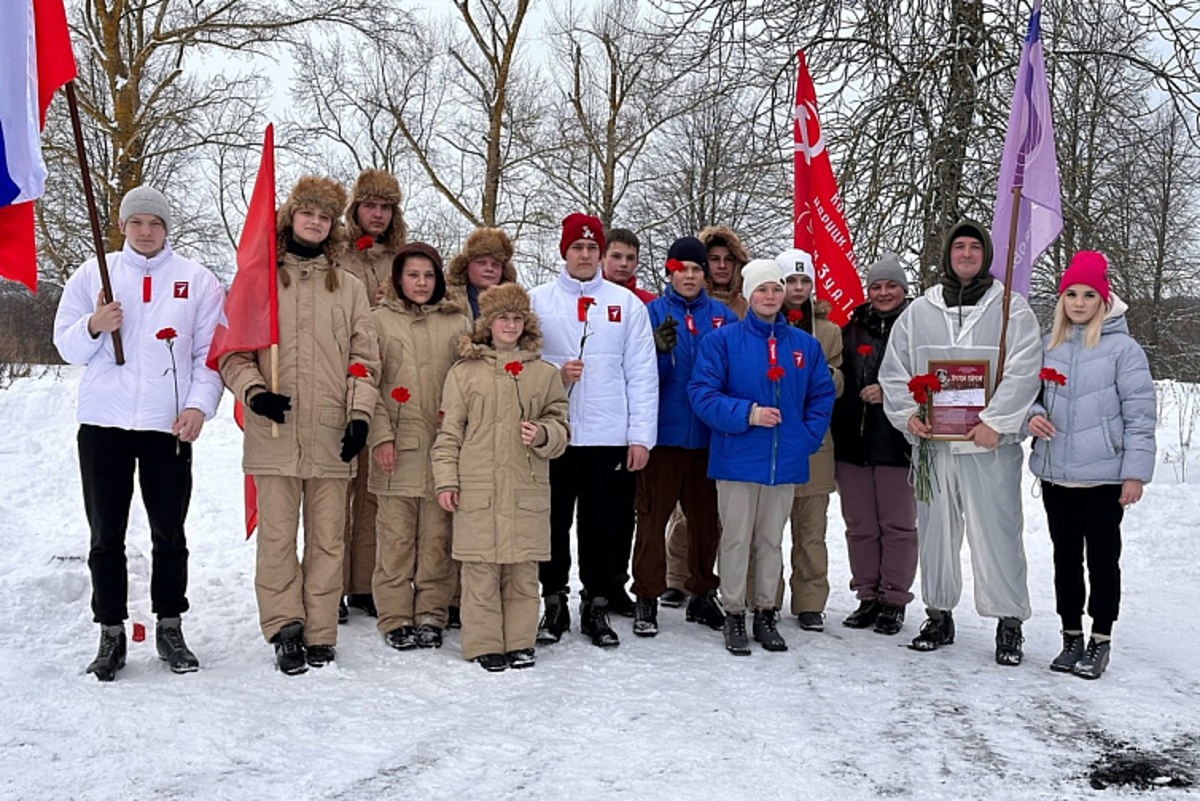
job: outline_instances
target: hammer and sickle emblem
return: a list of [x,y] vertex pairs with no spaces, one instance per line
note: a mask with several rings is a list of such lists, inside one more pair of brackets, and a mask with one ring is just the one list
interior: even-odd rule
[[825,145],[814,103],[806,99],[795,105],[795,115],[798,127],[800,141],[795,144],[795,149],[803,153],[807,163],[811,165],[813,159],[825,151]]

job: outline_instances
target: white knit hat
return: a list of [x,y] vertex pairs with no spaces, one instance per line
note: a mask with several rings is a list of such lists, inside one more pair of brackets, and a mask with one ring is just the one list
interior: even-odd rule
[[743,288],[743,296],[748,297],[761,285],[767,283],[776,283],[785,288],[785,278],[784,273],[779,263],[772,259],[754,259],[745,265],[742,270]]
[[785,279],[795,274],[806,275],[815,285],[816,281],[815,270],[811,256],[807,252],[797,249],[790,249],[782,252],[776,257],[776,261],[783,271]]
[[140,186],[129,191],[122,200],[119,210],[119,221],[123,224],[129,217],[139,214],[149,214],[159,217],[164,224],[166,230],[169,234],[172,226],[172,215],[167,199],[160,191],[147,186]]

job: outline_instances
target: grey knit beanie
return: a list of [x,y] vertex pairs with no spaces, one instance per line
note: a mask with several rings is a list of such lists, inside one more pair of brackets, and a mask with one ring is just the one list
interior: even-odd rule
[[880,281],[891,281],[900,285],[906,294],[910,291],[907,277],[897,255],[886,251],[869,269],[866,283],[868,288],[873,284]]
[[122,224],[131,216],[139,214],[149,214],[159,217],[163,222],[168,234],[172,227],[172,215],[167,199],[160,191],[147,186],[139,186],[126,194],[122,200],[119,211],[119,217]]

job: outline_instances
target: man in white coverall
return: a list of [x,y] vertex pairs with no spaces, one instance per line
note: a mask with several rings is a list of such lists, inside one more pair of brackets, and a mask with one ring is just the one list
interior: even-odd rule
[[[1020,484],[1023,457],[1021,428],[1027,412],[1038,392],[1041,351],[1038,322],[1025,299],[1015,293],[1011,298],[1003,378],[963,441],[931,441],[934,469],[931,503],[918,502],[918,537],[923,599],[929,615],[910,647],[926,652],[953,643],[955,630],[951,610],[959,603],[962,586],[960,551],[965,529],[971,552],[976,607],[979,615],[999,618],[996,637],[996,662],[1016,666],[1023,660],[1021,623],[1031,615],[1026,576]],[[912,377],[929,372],[929,360],[987,360],[994,381],[1000,342],[1004,286],[989,275],[993,251],[989,233],[978,223],[964,219],[949,232],[942,254],[940,282],[911,304],[895,324],[879,375],[887,418],[914,443],[914,466],[918,461],[916,445],[932,435],[931,425],[921,420],[908,383]]]

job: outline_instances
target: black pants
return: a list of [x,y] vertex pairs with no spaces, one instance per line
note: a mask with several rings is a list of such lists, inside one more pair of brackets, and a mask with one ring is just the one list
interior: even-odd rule
[[577,534],[580,581],[587,596],[608,598],[625,583],[631,554],[634,523],[633,503],[637,476],[625,469],[627,448],[623,446],[569,446],[562,456],[550,462],[551,505],[551,561],[539,564],[539,575],[543,597],[568,590],[571,563],[570,530],[577,517]]
[[[1120,528],[1124,510],[1119,501],[1122,485],[1112,484],[1081,488],[1060,486],[1042,481],[1042,496],[1054,549],[1054,568],[1057,609],[1064,630],[1081,631],[1085,599],[1088,614],[1093,620],[1093,634],[1110,635],[1113,624],[1118,618],[1121,591],[1119,560],[1122,546]],[[1090,592],[1088,597],[1084,574],[1085,554]]]
[[88,560],[93,585],[92,608],[96,623],[118,625],[128,618],[125,540],[136,466],[142,496],[151,531],[152,545],[151,599],[153,612],[160,618],[178,616],[190,607],[186,598],[188,556],[184,528],[192,488],[190,443],[180,443],[177,456],[175,437],[167,433],[81,425],[77,436],[85,510],[92,536]]

